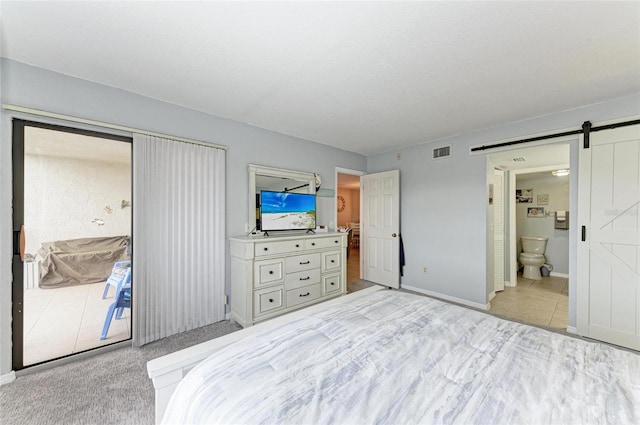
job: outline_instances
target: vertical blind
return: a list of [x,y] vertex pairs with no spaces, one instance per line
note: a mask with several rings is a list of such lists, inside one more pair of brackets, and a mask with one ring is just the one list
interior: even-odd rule
[[132,284],[133,344],[138,346],[175,334],[223,320],[225,316],[224,296],[225,274],[225,150],[147,135],[134,134],[133,147],[133,279]]

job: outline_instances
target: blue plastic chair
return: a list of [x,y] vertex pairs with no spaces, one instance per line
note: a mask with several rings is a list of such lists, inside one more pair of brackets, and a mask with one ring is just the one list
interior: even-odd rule
[[100,340],[105,340],[115,311],[116,319],[120,319],[125,308],[131,308],[131,269],[129,266],[125,272],[124,276],[117,285],[113,303],[109,307],[106,316],[101,335]]
[[103,294],[102,299],[105,299],[111,286],[117,287],[117,286],[122,280],[125,276],[128,268],[130,272],[131,260],[126,260],[124,261],[116,262],[113,267],[111,274],[107,280]]

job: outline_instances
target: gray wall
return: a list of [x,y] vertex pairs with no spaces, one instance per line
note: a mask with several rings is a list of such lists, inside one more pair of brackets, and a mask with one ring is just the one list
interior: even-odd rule
[[[367,159],[361,155],[273,132],[166,103],[110,87],[52,72],[6,59],[0,61],[2,103],[26,107],[187,138],[228,146],[227,157],[227,237],[244,233],[248,204],[248,163],[320,173],[324,188],[335,188],[335,167],[365,171]],[[35,121],[55,123],[80,128],[91,127],[15,113],[3,110],[1,115],[2,137],[0,148],[1,179],[0,192],[0,375],[11,371],[11,264],[12,252],[11,121],[12,117],[21,117]],[[318,222],[327,224],[334,219],[334,198],[318,198]],[[227,264],[226,291],[230,292],[229,264]],[[91,129],[116,134],[124,133],[98,128]]]
[[[470,146],[539,133],[579,127],[588,119],[594,123],[640,115],[640,93],[635,95],[567,111],[555,113],[529,120],[504,125],[469,134],[457,136],[409,148],[368,157],[367,172],[376,172],[399,168],[401,183],[401,229],[404,245],[406,262],[402,284],[483,305],[487,303],[487,295],[492,290],[486,286],[492,271],[486,264],[488,252],[486,239],[488,215],[486,204],[487,174],[485,155],[469,155]],[[570,326],[575,326],[576,258],[577,242],[576,226],[572,226],[568,235],[569,241],[570,275],[569,290]],[[577,205],[577,143],[571,142],[571,162],[570,205]],[[432,160],[432,148],[453,144],[452,158]],[[428,266],[428,274],[423,273],[423,266]]]
[[[402,283],[479,304],[487,303],[487,255],[486,160],[484,155],[469,156],[469,146],[548,131],[578,127],[586,120],[597,122],[640,115],[640,94],[493,128],[401,150],[401,160],[396,159],[397,151],[365,157],[147,98],[120,90],[3,59],[0,63],[0,91],[2,103],[12,104],[221,144],[229,146],[227,161],[227,232],[229,236],[243,233],[247,214],[248,163],[319,172],[325,188],[334,188],[335,167],[372,172],[401,169],[401,223],[406,259]],[[11,117],[21,115],[2,110],[0,124],[2,139],[0,149],[0,375],[10,371],[11,335]],[[570,325],[575,325],[575,290],[577,233],[574,226],[569,232],[570,254]],[[318,198],[319,222],[333,221],[334,198]],[[431,161],[431,148],[453,143],[453,158]],[[577,205],[577,182],[571,177],[570,205]],[[572,176],[577,172],[577,144],[571,144]],[[56,121],[22,115],[22,117],[44,122]],[[421,272],[424,266],[428,266],[428,274]]]

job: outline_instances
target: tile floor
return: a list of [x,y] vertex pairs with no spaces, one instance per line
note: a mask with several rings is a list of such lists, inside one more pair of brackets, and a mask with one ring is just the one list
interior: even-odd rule
[[[127,308],[120,320],[112,320],[107,339],[99,340],[107,309],[113,300],[113,288],[105,300],[101,299],[104,283],[97,283],[57,289],[30,289],[25,291],[24,302],[25,306],[24,321],[24,364],[29,365],[65,356],[130,338],[130,312]],[[519,277],[517,287],[505,287],[504,291],[498,292],[491,302],[491,312],[509,318],[528,323],[566,330],[568,322],[568,282],[566,278],[544,277],[540,280],[532,280]],[[359,285],[359,250],[352,248],[347,264],[348,293],[363,289],[370,285]]]
[[65,356],[130,338],[130,311],[126,308],[121,319],[113,319],[105,341],[99,339],[109,305],[113,302],[114,291],[112,287],[104,301],[102,297],[105,282],[54,289],[42,289],[38,288],[26,290],[24,296],[24,331],[23,362],[25,366]]
[[504,291],[497,292],[495,297],[490,303],[490,311],[498,315],[526,323],[560,329],[565,331],[568,325],[568,279],[557,277],[544,277],[540,280],[525,279],[519,275],[517,287],[505,287]]
[[[112,320],[107,338],[103,342],[99,339],[108,307],[113,301],[113,288],[105,300],[101,299],[104,283],[97,283],[56,289],[29,289],[25,291],[24,334],[23,361],[25,366],[65,356],[130,338],[130,312],[127,308],[120,320]],[[359,278],[359,248],[351,248],[347,266],[348,293],[370,286],[358,284]]]

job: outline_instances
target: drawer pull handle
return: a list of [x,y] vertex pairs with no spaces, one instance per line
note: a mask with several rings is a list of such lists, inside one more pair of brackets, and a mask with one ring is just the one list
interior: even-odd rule
[[297,248],[301,246],[298,244],[295,245],[296,249]]
[[331,260],[331,263],[335,263],[335,260]]
[[271,297],[269,300],[270,303],[273,303],[274,301]]
[[339,243],[339,241],[337,240],[333,241],[336,243]]
[[274,274],[274,271],[270,270],[269,273],[270,275]]
[[311,245],[314,246],[315,246],[315,243],[312,242]]
[[310,260],[309,260],[305,262],[300,262],[299,264],[301,265],[310,264]]
[[334,282],[330,282],[330,286],[331,284],[332,286],[336,284]]
[[269,249],[266,247],[264,247],[263,250],[266,251]]
[[310,292],[305,293],[307,294],[301,294],[298,296],[302,297],[305,297],[310,295]]
[[308,276],[304,278],[299,278],[300,282],[301,281],[309,280],[310,278],[310,276]]

